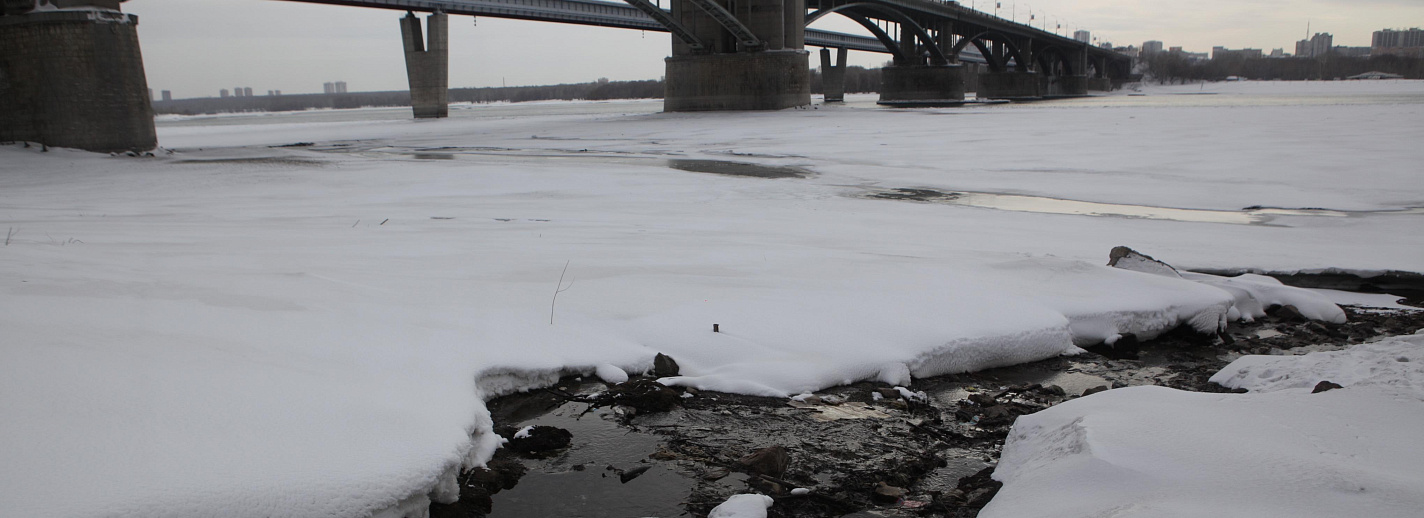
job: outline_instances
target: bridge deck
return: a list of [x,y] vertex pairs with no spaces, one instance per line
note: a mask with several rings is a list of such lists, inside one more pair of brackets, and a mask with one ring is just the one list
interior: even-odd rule
[[[593,0],[285,0],[289,1],[396,10],[430,12],[438,10],[454,15],[482,16],[665,32],[669,31],[646,14],[627,4]],[[807,28],[805,42],[809,46],[838,48],[879,53],[889,53],[882,42],[872,37]],[[961,56],[963,61],[983,63],[983,59],[974,49],[967,49]]]

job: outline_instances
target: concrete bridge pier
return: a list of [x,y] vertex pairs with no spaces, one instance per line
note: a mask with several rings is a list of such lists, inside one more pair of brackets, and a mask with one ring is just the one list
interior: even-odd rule
[[1055,94],[1069,96],[1073,96],[1086,95],[1088,91],[1089,79],[1086,75],[1064,75],[1057,78]]
[[120,0],[68,0],[48,5],[76,10],[36,10],[35,1],[6,0],[0,8],[0,141],[27,141],[99,152],[146,151],[157,147],[154,118],[137,35],[138,17],[120,12]]
[[978,87],[977,96],[981,99],[1030,99],[1039,98],[1044,95],[1039,73],[1016,71],[993,71],[981,73],[978,78]]
[[809,53],[804,49],[804,0],[672,0],[672,21],[675,25],[672,56],[666,59],[665,111],[771,110],[810,105]]
[[919,65],[882,67],[881,72],[881,83],[879,105],[914,105],[957,104],[962,102],[965,97],[964,67],[958,63],[947,65]]
[[824,95],[824,102],[843,102],[845,90],[845,74],[847,59],[847,49],[843,47],[838,49],[837,64],[832,63],[830,49],[823,47],[820,51],[822,87]]
[[448,117],[448,15],[438,11],[428,16],[428,34],[422,35],[420,19],[411,12],[401,19],[401,26],[412,107],[415,119]]

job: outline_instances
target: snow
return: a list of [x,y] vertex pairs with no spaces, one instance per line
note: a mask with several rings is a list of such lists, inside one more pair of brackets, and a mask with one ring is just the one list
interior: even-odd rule
[[527,438],[530,436],[530,432],[533,430],[534,426],[530,425],[520,429],[513,435],[513,439]]
[[[1273,516],[1324,517],[1354,515],[1389,517],[1417,516],[1424,503],[1424,450],[1414,447],[1424,419],[1424,333],[1359,345],[1343,351],[1310,353],[1302,356],[1249,356],[1238,359],[1211,379],[1230,386],[1251,389],[1247,394],[1194,393],[1152,386],[1116,389],[1077,399],[1016,420],[993,477],[1006,485],[979,515],[984,517],[1193,516]],[[1346,387],[1311,395],[1311,388],[1323,378]]]
[[622,383],[628,381],[629,377],[627,373],[622,369],[611,364],[604,363],[599,365],[595,368],[595,375],[607,383]]
[[1424,335],[1414,335],[1357,345],[1341,351],[1314,352],[1298,356],[1276,356],[1258,355],[1244,356],[1234,361],[1212,377],[1210,381],[1229,388],[1247,389],[1253,393],[1274,392],[1289,389],[1312,389],[1321,381],[1329,381],[1347,387],[1381,386],[1424,400]]
[[[1240,94],[1173,105],[1170,94],[958,110],[881,110],[859,97],[847,105],[768,113],[661,114],[654,102],[513,104],[456,110],[447,121],[382,120],[391,110],[351,110],[164,121],[159,142],[176,153],[152,158],[110,157],[59,149],[0,148],[0,226],[13,231],[0,252],[0,466],[0,510],[27,516],[255,516],[417,516],[423,501],[450,499],[457,469],[482,463],[501,445],[483,401],[576,376],[647,372],[656,353],[672,355],[683,369],[665,384],[782,397],[862,380],[893,382],[1045,359],[1130,332],[1145,339],[1184,324],[1209,333],[1240,304],[1237,288],[1269,300],[1296,300],[1290,290],[1225,281],[1206,283],[1105,267],[1107,250],[1126,244],[1186,270],[1194,268],[1319,269],[1424,271],[1418,215],[1280,216],[1252,225],[1036,213],[866,198],[892,187],[968,190],[1217,210],[1259,205],[1367,210],[1404,208],[1424,197],[1413,170],[1424,92],[1419,81],[1369,87],[1349,105],[1264,103],[1290,92]],[[808,178],[768,179],[674,171],[668,157],[807,168]],[[1328,117],[1341,131],[1314,130]],[[566,289],[553,297],[564,264]],[[268,148],[309,141],[311,148]],[[1377,167],[1353,167],[1366,155]],[[1398,128],[1385,138],[1372,127]]]
[[772,498],[764,495],[750,494],[741,494],[731,496],[723,503],[712,509],[707,518],[765,518],[767,514],[766,508],[770,507],[774,502]]

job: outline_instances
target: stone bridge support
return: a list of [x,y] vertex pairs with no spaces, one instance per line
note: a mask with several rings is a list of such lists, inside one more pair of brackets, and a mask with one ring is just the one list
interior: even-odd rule
[[1015,71],[993,71],[981,73],[978,78],[978,84],[977,97],[981,99],[1033,99],[1042,97],[1044,93],[1039,73]]
[[823,47],[820,51],[822,87],[824,95],[824,102],[843,102],[845,91],[845,73],[847,61],[847,49],[843,47],[838,49],[838,54],[836,64],[832,63],[830,49]]
[[82,8],[68,11],[34,10],[34,2],[7,1],[0,13],[0,141],[32,141],[51,146],[68,147],[100,152],[147,151],[157,147],[153,113],[137,35],[137,17],[119,12],[119,0],[71,0],[61,6]]
[[879,105],[911,105],[956,104],[964,100],[965,92],[964,67],[959,64],[945,65],[890,66],[881,68],[881,83]]
[[448,71],[449,67],[448,50],[448,14],[436,12],[428,16],[428,32],[423,36],[420,19],[409,11],[400,21],[413,114],[415,118],[448,118]]
[[666,59],[666,80],[665,111],[750,110],[775,110],[811,104],[808,51],[804,50],[805,0],[672,0],[672,18],[689,32],[696,44],[674,36],[672,56]]

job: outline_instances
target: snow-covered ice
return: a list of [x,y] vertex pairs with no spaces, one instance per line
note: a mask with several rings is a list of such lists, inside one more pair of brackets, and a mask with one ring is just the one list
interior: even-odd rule
[[[448,121],[368,120],[344,112],[172,120],[160,127],[160,143],[178,153],[147,159],[7,147],[0,150],[0,224],[9,234],[0,265],[0,508],[24,516],[345,516],[417,514],[425,498],[449,499],[455,470],[482,462],[500,445],[482,401],[577,374],[611,378],[648,371],[657,352],[672,355],[683,369],[665,384],[783,397],[864,379],[892,382],[1043,359],[1128,332],[1146,338],[1184,324],[1209,332],[1241,299],[1217,285],[1103,266],[1109,248],[1126,244],[1186,269],[1424,271],[1419,214],[1277,215],[1265,226],[1033,213],[867,198],[867,194],[897,187],[1008,193],[1227,211],[1251,205],[1369,210],[1406,208],[1424,197],[1413,171],[1424,112],[1424,84],[1361,85],[1371,102],[1206,106],[1072,103],[957,110],[882,110],[859,105],[767,113],[660,114],[650,102],[548,104],[461,109]],[[669,157],[806,168],[808,178],[767,179],[687,172],[667,168]],[[1281,96],[1320,85],[1275,85]],[[1349,95],[1347,85],[1331,85],[1329,95]],[[313,149],[269,147],[311,141]],[[1367,128],[1396,127],[1387,139]],[[1316,131],[1327,117],[1340,131]]]
[[[1247,356],[1236,360],[1211,379],[1229,387],[1248,388],[1249,394],[1194,393],[1153,386],[1119,388],[1071,401],[1016,420],[993,478],[1006,484],[979,516],[1017,518],[1115,516],[1129,517],[1254,516],[1332,517],[1341,516],[1414,517],[1424,506],[1424,449],[1418,448],[1418,432],[1424,425],[1424,333],[1353,346],[1347,350],[1292,356]],[[1344,388],[1311,394],[1312,389],[1321,379],[1341,384]]]

